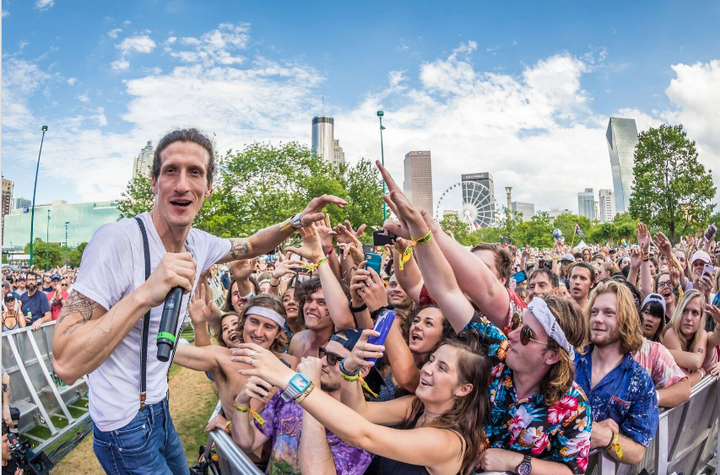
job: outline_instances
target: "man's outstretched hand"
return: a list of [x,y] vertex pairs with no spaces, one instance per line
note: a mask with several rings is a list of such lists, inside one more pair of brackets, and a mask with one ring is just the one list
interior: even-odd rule
[[308,226],[324,218],[322,211],[328,204],[334,204],[341,208],[347,205],[346,201],[334,195],[322,195],[311,200],[301,214],[300,220],[303,227]]

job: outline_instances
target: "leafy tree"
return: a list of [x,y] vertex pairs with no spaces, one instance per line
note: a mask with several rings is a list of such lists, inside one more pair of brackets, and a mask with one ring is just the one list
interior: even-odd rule
[[[247,236],[263,228],[280,222],[302,210],[311,198],[325,194],[334,194],[348,201],[348,206],[342,209],[333,206],[326,208],[334,225],[348,219],[355,226],[365,223],[372,229],[382,226],[382,187],[378,171],[369,161],[363,160],[353,166],[334,166],[316,155],[306,147],[295,142],[275,144],[253,143],[240,152],[228,151],[225,156],[217,158],[218,170],[210,197],[206,199],[195,220],[196,227],[221,237]],[[149,177],[140,176],[131,180],[118,206],[121,217],[132,216],[151,209],[154,201]],[[362,240],[372,240],[371,233],[366,233]]]
[[560,229],[565,239],[565,242],[569,245],[574,242],[577,243],[583,238],[579,235],[575,236],[576,224],[580,226],[581,230],[586,237],[587,241],[593,230],[593,225],[589,219],[585,216],[577,215],[569,213],[563,213],[556,217],[553,223],[553,228]]
[[692,230],[701,228],[707,221],[714,207],[713,200],[717,190],[713,183],[710,169],[706,172],[705,168],[699,161],[694,141],[688,140],[682,125],[674,126],[662,125],[658,128],[652,128],[640,134],[635,152],[634,176],[635,182],[634,189],[630,199],[630,215],[649,225],[666,231],[671,241]]
[[510,240],[514,244],[519,246],[525,244],[525,237],[528,227],[527,222],[524,222],[522,213],[510,209],[506,207],[504,209],[504,214],[499,223],[499,230],[503,236]]
[[440,228],[444,231],[453,233],[452,234],[458,242],[466,246],[471,245],[471,241],[467,226],[466,224],[459,220],[457,215],[449,214],[444,216],[440,223]]
[[151,183],[151,179],[147,176],[143,174],[139,174],[128,182],[126,189],[121,195],[121,199],[117,201],[117,206],[120,213],[120,218],[129,217],[133,217],[141,213],[146,212],[151,210],[154,202],[155,196],[152,191]]
[[541,212],[534,215],[529,223],[526,235],[525,244],[528,244],[533,247],[544,248],[552,248],[554,244],[552,233],[553,227],[547,212]]
[[87,245],[87,242],[83,242],[75,248],[68,251],[68,264],[73,267],[77,267],[80,265],[82,257],[84,250]]
[[[40,238],[35,238],[33,246],[33,264],[36,269],[41,269],[57,267],[64,265],[64,255],[61,244],[52,242],[48,244]],[[24,249],[25,253],[29,254],[30,250],[30,243],[27,243]],[[49,265],[46,266],[47,261],[46,257],[49,257]]]

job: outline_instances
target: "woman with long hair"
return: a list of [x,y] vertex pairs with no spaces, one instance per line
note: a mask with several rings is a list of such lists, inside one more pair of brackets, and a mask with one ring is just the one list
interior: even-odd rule
[[[684,293],[662,335],[662,342],[674,357],[677,363],[690,376],[691,386],[697,384],[706,374],[705,365],[708,335],[705,330],[704,303],[704,296],[698,289],[693,289]],[[707,366],[713,365],[715,361],[711,361]]]
[[[674,292],[675,283],[673,281],[673,276],[668,272],[664,271],[657,274],[654,279],[654,287],[653,292],[660,295],[664,298],[666,306],[665,314],[666,316],[666,323],[670,317],[674,314],[677,302],[677,299]],[[671,271],[676,279],[679,279],[679,270],[674,267]]]
[[[414,395],[377,403],[367,403],[362,414],[309,385],[295,400],[325,427],[348,444],[363,449],[387,460],[387,469],[407,471],[397,473],[467,474],[472,472],[474,463],[479,450],[485,443],[484,423],[489,420],[490,407],[487,389],[492,363],[478,335],[472,330],[448,340],[432,354],[422,369],[420,382]],[[236,360],[252,365],[251,369],[241,371],[248,376],[258,376],[270,384],[285,390],[298,379],[295,372],[285,366],[270,352],[254,344],[244,344],[241,349],[234,352]],[[259,391],[252,396],[263,401],[267,396]],[[367,357],[377,356],[375,352]]]

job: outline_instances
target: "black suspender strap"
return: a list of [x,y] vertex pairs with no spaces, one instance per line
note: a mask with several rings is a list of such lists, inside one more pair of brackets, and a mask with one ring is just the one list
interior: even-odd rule
[[[142,322],[142,339],[140,357],[140,365],[141,369],[140,382],[140,392],[139,396],[140,406],[140,410],[145,410],[146,390],[147,356],[150,320],[150,310],[144,316]],[[151,273],[151,266],[149,244],[146,230],[143,222],[139,217],[135,217],[141,232],[143,240],[145,268],[145,279],[147,280]]]

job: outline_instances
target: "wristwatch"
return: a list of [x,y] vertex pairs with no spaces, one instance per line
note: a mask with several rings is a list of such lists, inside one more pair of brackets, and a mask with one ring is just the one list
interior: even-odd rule
[[524,455],[523,460],[516,468],[514,472],[518,475],[529,475],[532,470],[531,461],[531,457],[528,455]]
[[301,221],[302,213],[298,213],[292,218],[291,225],[293,229],[299,229],[303,227]]
[[290,381],[287,387],[283,392],[281,397],[287,402],[298,397],[301,393],[305,391],[310,384],[310,382],[303,374],[297,373]]

